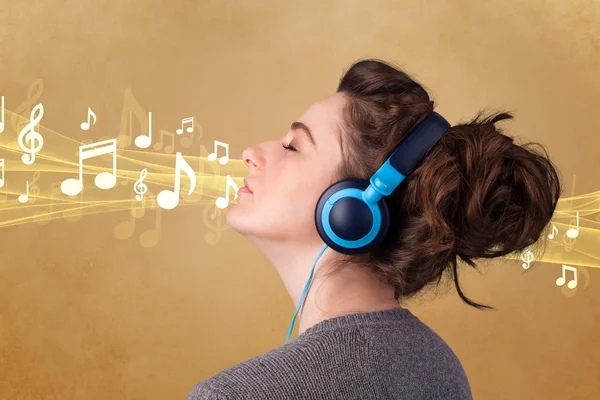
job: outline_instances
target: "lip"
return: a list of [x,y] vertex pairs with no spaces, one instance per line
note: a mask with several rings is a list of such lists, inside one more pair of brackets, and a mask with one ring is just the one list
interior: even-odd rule
[[253,192],[248,183],[245,177],[244,180],[244,187],[242,189],[244,188],[248,190],[248,192],[253,193]]

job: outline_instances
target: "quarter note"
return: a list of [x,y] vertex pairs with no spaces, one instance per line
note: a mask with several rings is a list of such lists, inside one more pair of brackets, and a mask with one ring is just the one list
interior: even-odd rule
[[146,112],[132,93],[131,88],[127,87],[124,93],[119,133],[117,137],[117,146],[120,148],[127,148],[133,143],[133,116],[135,116],[139,124],[140,132],[146,132],[147,128],[145,116]]
[[176,131],[177,134],[181,135],[183,132],[184,125],[191,122],[191,126],[186,128],[186,130],[188,133],[193,131],[194,127],[194,119],[193,117],[190,117],[182,119],[182,126],[180,130],[179,127]]
[[166,189],[162,191],[157,195],[156,200],[159,206],[164,209],[169,210],[174,208],[179,204],[180,190],[181,170],[183,170],[188,176],[190,180],[190,188],[188,193],[188,197],[194,191],[196,184],[196,176],[194,171],[181,155],[181,152],[177,152],[176,155],[174,190],[170,190]]
[[574,278],[567,283],[567,287],[570,289],[576,288],[577,284],[577,269],[574,267],[562,264],[562,276],[557,279],[556,281],[556,285],[558,286],[562,286],[565,284],[566,280],[566,270],[572,271],[574,274]]
[[61,190],[64,194],[72,196],[76,195],[82,191],[83,185],[83,161],[88,159],[106,154],[112,154],[112,172],[102,172],[96,175],[94,181],[97,187],[105,190],[114,187],[116,183],[116,146],[117,138],[79,146],[79,179],[69,178],[63,181],[61,185]]
[[218,208],[223,209],[227,207],[229,203],[229,187],[233,187],[235,191],[235,195],[234,200],[237,199],[238,195],[238,188],[234,181],[231,179],[230,175],[226,175],[226,197],[221,197],[217,198],[215,203]]
[[143,134],[136,137],[134,142],[137,147],[140,148],[144,149],[149,147],[151,143],[152,139],[152,133],[151,116],[151,112],[149,112],[148,115],[148,135]]
[[90,127],[90,116],[93,116],[94,121],[91,125],[95,125],[96,121],[96,116],[94,112],[92,111],[90,107],[88,107],[87,122],[85,122],[85,121],[80,124],[82,130],[88,130]]
[[576,228],[569,228],[566,233],[566,236],[570,238],[577,238],[579,233],[579,211],[577,211],[576,214]]
[[18,200],[20,203],[24,203],[28,202],[29,198],[29,183],[30,182],[26,181],[26,194],[18,196]]
[[227,143],[222,142],[215,140],[214,141],[214,152],[208,155],[207,159],[209,160],[207,161],[215,161],[217,156],[218,145],[219,146],[221,146],[225,148],[225,155],[220,157],[218,162],[222,165],[226,164],[228,161],[229,148]]
[[4,109],[4,96],[1,96],[1,101],[0,110],[1,114],[0,121],[0,133],[2,133],[3,132],[5,127],[4,118],[5,114]]
[[555,230],[557,235],[558,234],[558,230],[554,224],[552,226],[552,230],[551,234],[548,234],[548,238],[551,239],[553,239],[555,236],[555,232],[554,234]]

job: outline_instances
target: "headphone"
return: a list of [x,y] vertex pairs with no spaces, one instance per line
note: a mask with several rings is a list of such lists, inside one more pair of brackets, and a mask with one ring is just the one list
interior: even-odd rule
[[391,155],[369,180],[350,178],[333,183],[322,193],[317,202],[314,217],[317,230],[325,244],[317,256],[297,309],[291,323],[286,340],[287,345],[297,315],[303,303],[306,293],[311,282],[316,263],[327,247],[346,255],[368,253],[385,239],[390,223],[389,205],[387,198],[417,166],[425,157],[430,149],[451,126],[446,119],[436,112],[432,112],[402,141]]

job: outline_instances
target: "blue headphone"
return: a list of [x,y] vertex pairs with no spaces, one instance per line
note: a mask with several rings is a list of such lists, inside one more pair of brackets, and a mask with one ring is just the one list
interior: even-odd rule
[[433,146],[451,126],[440,114],[432,111],[399,145],[391,155],[369,180],[350,178],[333,183],[321,195],[317,203],[314,216],[317,230],[325,245],[317,256],[297,309],[290,325],[286,342],[288,343],[296,317],[301,307],[312,278],[317,261],[328,246],[340,253],[348,255],[366,253],[370,251],[384,240],[390,224],[389,206],[386,199],[415,168]]

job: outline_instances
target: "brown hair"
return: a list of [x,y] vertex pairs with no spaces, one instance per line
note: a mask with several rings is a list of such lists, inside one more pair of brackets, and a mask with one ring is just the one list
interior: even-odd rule
[[[465,297],[458,282],[457,265],[458,258],[476,269],[473,259],[498,257],[522,250],[536,242],[551,219],[562,191],[557,172],[542,145],[540,152],[535,151],[531,142],[519,146],[493,124],[514,117],[505,111],[484,117],[481,111],[473,120],[451,127],[431,149],[425,158],[389,197],[391,224],[385,241],[369,253],[344,257],[333,264],[326,276],[349,263],[369,268],[384,282],[394,286],[396,299],[408,299],[430,283],[439,283],[444,272],[448,272],[461,299],[468,304],[479,309],[492,307],[478,304]],[[421,85],[400,69],[377,59],[356,61],[344,74],[336,91],[344,94],[347,100],[343,110],[341,132],[343,161],[334,177],[335,181],[349,178],[368,179],[386,160],[400,143],[434,108],[434,103]]]

